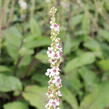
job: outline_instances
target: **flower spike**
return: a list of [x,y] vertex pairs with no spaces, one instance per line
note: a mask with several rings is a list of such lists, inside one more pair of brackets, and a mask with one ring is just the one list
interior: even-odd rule
[[57,9],[54,7],[52,7],[49,13],[51,19],[50,22],[51,33],[51,37],[50,37],[52,42],[50,47],[48,47],[47,56],[48,54],[49,60],[49,61],[51,68],[47,69],[47,72],[44,74],[50,78],[50,79],[48,83],[49,84],[48,88],[48,92],[47,94],[48,98],[48,102],[45,107],[47,109],[60,109],[60,98],[62,95],[60,91],[60,89],[62,86],[60,75],[60,71],[59,67],[62,60],[61,57],[62,59],[62,48],[60,43],[60,39],[61,38],[57,37],[60,31],[60,25],[55,22],[55,16]]

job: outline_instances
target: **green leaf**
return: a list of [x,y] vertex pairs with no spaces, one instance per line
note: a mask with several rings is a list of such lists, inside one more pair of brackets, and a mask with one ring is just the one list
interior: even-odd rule
[[0,65],[0,72],[9,72],[10,70],[8,67]]
[[31,56],[27,56],[25,55],[20,62],[19,66],[21,67],[22,66],[27,66],[29,64],[31,60]]
[[72,40],[70,36],[67,36],[64,43],[64,53],[65,55],[71,52],[72,46]]
[[100,48],[100,43],[93,39],[91,39],[87,40],[84,44],[84,46],[93,51],[94,51],[95,55],[99,57],[102,57],[103,54],[102,53],[101,46]]
[[[77,50],[79,47],[80,43],[84,41],[85,39],[85,37],[78,36],[78,37],[72,39],[71,42],[73,39],[72,47],[72,51],[77,51]],[[66,49],[68,49],[67,47]]]
[[77,15],[72,17],[72,22],[73,26],[75,26],[82,22],[83,14],[79,14]]
[[105,2],[104,5],[108,12],[109,10],[109,4],[108,0],[103,1]]
[[73,70],[78,68],[81,67],[86,66],[84,65],[92,64],[95,60],[95,54],[90,52],[85,52],[87,53],[84,53],[76,58],[69,61],[67,63],[64,69],[65,72],[69,72],[73,71]]
[[17,59],[19,55],[18,54],[18,48],[16,48],[16,47],[9,44],[5,45],[7,46],[7,50],[9,55],[15,60]]
[[46,102],[46,97],[45,93],[47,92],[47,89],[43,87],[36,86],[34,85],[35,86],[30,86],[26,87],[25,91],[23,93],[23,97],[28,101],[29,101],[30,104],[35,107],[39,109],[44,109]]
[[29,48],[23,47],[19,50],[19,51],[20,56],[28,56],[33,54],[34,52],[34,50]]
[[104,41],[108,41],[109,43],[109,31],[102,29],[100,29],[99,32],[98,39],[100,39]]
[[109,93],[108,95],[109,91],[109,82],[105,82],[107,83],[104,83],[95,88],[96,89],[92,91],[94,92],[92,92],[85,97],[80,106],[80,109],[104,109],[109,106]]
[[102,60],[98,62],[98,65],[101,69],[105,71],[109,71],[109,59],[105,60]]
[[32,34],[38,36],[38,37],[42,35],[42,33],[41,28],[39,24],[35,19],[31,18],[30,21],[30,29]]
[[94,72],[86,67],[84,67],[80,69],[79,72],[79,73],[84,81],[85,87],[87,91],[89,91],[93,90],[93,88],[97,85],[97,81],[98,79],[96,73],[97,72]]
[[4,109],[29,109],[27,104],[19,101],[14,102],[8,103],[4,105]]
[[63,99],[67,101],[72,107],[72,109],[78,109],[78,104],[76,98],[70,91],[71,90],[69,90],[65,87],[62,88]]
[[5,31],[4,32],[5,39],[7,43],[13,46],[18,47],[20,46],[21,42],[22,35],[19,30],[15,27],[14,26],[10,28]]
[[47,62],[48,64],[48,57],[46,53],[46,50],[44,50],[40,51],[40,52],[36,54],[35,58],[41,61],[41,62],[46,64]]
[[88,11],[86,11],[83,17],[82,25],[82,29],[85,35],[86,34],[87,35],[90,31],[90,16]]
[[21,42],[23,36],[22,35],[16,27],[12,27],[10,28],[5,31],[4,32],[4,36],[6,43],[7,50],[10,56],[15,60],[16,60],[18,56],[18,52]]
[[33,81],[40,84],[42,86],[46,86],[47,88],[48,84],[48,78],[42,73],[36,72],[38,73],[35,73],[32,77],[32,81]]
[[33,39],[30,35],[29,37],[31,38],[25,38],[25,42],[23,46],[27,48],[31,48],[38,47],[51,45],[49,44],[51,43],[49,38],[47,37],[42,36],[38,37],[33,37]]
[[[81,82],[78,77],[78,75],[77,71],[73,71],[72,73],[67,73],[69,74],[64,75],[63,80],[63,86],[65,86],[69,88],[71,92],[75,92],[75,94],[81,94],[82,83]],[[72,84],[69,84],[70,83]]]
[[3,92],[15,91],[18,90],[18,91],[22,90],[22,85],[20,81],[20,80],[15,77],[11,76],[7,76],[3,74],[0,74],[0,91]]

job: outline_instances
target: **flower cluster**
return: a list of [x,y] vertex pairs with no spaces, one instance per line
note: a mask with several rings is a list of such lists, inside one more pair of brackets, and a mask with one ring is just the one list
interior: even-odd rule
[[58,33],[59,35],[60,29],[60,27],[57,23],[56,25],[55,19],[55,15],[56,11],[57,11],[55,7],[53,7],[52,9],[51,7],[50,14],[51,19],[50,23],[51,33],[51,37],[50,37],[52,41],[50,48],[49,46],[48,49],[47,54],[49,58],[49,62],[51,66],[52,67],[46,70],[48,71],[44,74],[50,78],[50,79],[48,83],[49,84],[48,88],[48,92],[47,94],[49,101],[48,99],[48,103],[45,107],[47,108],[45,109],[60,109],[60,98],[62,95],[60,91],[60,89],[62,86],[60,75],[60,71],[59,66],[61,62],[62,52],[62,48],[60,42],[60,38],[57,37]]
[[26,0],[20,0],[18,1],[20,8],[21,19],[23,19],[23,21],[26,17],[26,13],[28,6],[26,2],[24,1]]

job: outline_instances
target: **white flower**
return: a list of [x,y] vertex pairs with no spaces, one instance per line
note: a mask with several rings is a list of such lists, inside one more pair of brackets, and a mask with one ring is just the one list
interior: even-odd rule
[[50,28],[57,32],[58,34],[60,31],[60,26],[57,24],[51,24]]
[[51,72],[51,69],[47,69],[47,72],[44,74],[47,76],[49,76]]
[[58,43],[60,42],[60,38],[56,38],[55,42]]
[[52,98],[54,96],[53,93],[47,93],[46,95],[50,98]]
[[55,93],[59,96],[62,96],[62,94],[58,89],[58,92]]
[[47,53],[48,57],[53,58],[54,54],[53,48],[52,47],[48,47],[48,49]]
[[52,83],[56,85],[58,88],[62,87],[61,79],[60,76],[56,76],[55,76],[53,81],[52,79]]
[[61,70],[57,67],[53,67],[52,70],[52,71],[55,75],[59,75],[59,70]]
[[54,59],[58,59],[62,57],[60,56],[62,56],[60,51],[57,51],[57,52],[53,54]]
[[60,109],[58,106],[56,109]]
[[51,26],[53,23],[53,21],[50,21]]
[[28,8],[26,7],[28,7],[26,2],[22,0],[19,0],[19,3],[20,7],[24,10]]
[[60,44],[56,44],[56,48],[61,52],[62,52],[62,46],[61,48]]
[[47,3],[51,2],[51,0],[46,0]]
[[57,63],[57,59],[49,59],[49,62],[53,65],[55,65]]
[[44,74],[47,76],[52,77],[56,75],[59,75],[59,68],[58,67],[54,67],[50,69],[47,69],[47,72]]
[[58,108],[60,101],[57,99],[50,99],[47,105],[47,107],[54,107],[52,108],[56,109],[57,106]]

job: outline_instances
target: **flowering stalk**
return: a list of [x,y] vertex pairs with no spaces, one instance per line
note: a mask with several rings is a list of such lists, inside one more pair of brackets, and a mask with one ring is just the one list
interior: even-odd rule
[[19,0],[18,2],[20,7],[21,7],[22,10],[26,10],[27,8],[27,3],[23,0]]
[[60,91],[60,89],[62,86],[60,75],[60,71],[59,67],[61,62],[62,52],[62,48],[60,42],[60,38],[57,37],[58,33],[59,35],[60,29],[60,27],[57,23],[56,25],[55,18],[55,14],[57,10],[55,7],[52,7],[49,13],[49,14],[51,18],[50,23],[51,33],[51,37],[50,37],[52,42],[50,47],[48,47],[48,49],[47,54],[49,58],[50,66],[52,68],[47,69],[47,72],[44,74],[50,78],[50,79],[48,83],[49,84],[48,89],[48,94],[47,92],[48,100],[48,104],[45,105],[46,109],[60,109],[60,98],[62,95]]
[[28,7],[27,2],[26,4],[25,0],[20,0],[18,1],[21,11],[20,9],[21,13],[21,18],[25,19],[24,18],[27,16],[25,14]]

